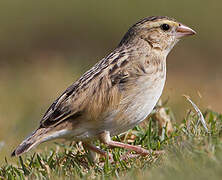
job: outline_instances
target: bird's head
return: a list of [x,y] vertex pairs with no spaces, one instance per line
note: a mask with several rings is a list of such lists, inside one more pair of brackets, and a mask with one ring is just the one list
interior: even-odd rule
[[134,24],[125,35],[120,44],[129,43],[135,43],[141,40],[145,40],[149,45],[151,48],[162,51],[168,53],[173,47],[180,39],[180,38],[185,36],[194,35],[195,31],[188,27],[178,22],[174,19],[164,16],[153,16],[142,19],[135,24]]

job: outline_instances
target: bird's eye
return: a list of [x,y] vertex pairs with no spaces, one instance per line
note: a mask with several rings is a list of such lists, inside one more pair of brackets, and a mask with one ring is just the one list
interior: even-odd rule
[[166,24],[163,24],[160,26],[163,31],[166,31],[170,29],[170,25]]

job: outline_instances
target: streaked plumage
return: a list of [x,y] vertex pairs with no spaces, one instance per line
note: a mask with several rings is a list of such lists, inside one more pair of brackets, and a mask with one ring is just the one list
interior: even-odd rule
[[[119,145],[109,139],[109,136],[117,135],[124,132],[144,120],[150,113],[154,107],[162,93],[166,77],[166,57],[178,40],[178,37],[194,34],[194,31],[172,19],[167,17],[158,16],[145,18],[133,25],[125,35],[115,50],[99,62],[88,71],[77,81],[68,88],[49,108],[40,122],[39,128],[35,131],[16,148],[12,155],[19,155],[42,142],[57,138],[69,138],[89,144],[90,141],[97,138],[108,145],[122,147],[130,149],[129,145]],[[140,153],[141,148],[135,146],[130,148]],[[163,27],[163,24],[170,26],[170,30],[164,30],[168,27]]]

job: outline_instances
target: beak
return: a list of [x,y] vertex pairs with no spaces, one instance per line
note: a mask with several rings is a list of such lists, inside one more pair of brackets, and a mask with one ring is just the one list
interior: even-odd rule
[[196,34],[196,32],[190,28],[182,24],[179,24],[178,28],[176,30],[176,37],[179,38],[192,35]]

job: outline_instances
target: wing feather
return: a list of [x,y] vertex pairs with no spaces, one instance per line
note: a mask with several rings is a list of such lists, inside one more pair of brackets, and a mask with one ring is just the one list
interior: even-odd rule
[[54,126],[58,124],[62,121],[77,113],[77,110],[75,110],[70,102],[70,100],[73,94],[75,94],[75,90],[77,89],[75,83],[68,88],[66,90],[60,97],[56,99],[48,109],[40,122],[40,125],[44,127]]
[[[115,52],[115,51],[109,55],[105,58],[100,61],[88,71],[77,81],[69,87],[66,90],[58,99],[56,99],[46,112],[41,121],[40,122],[40,126],[47,127],[54,126],[71,117],[77,117],[76,114],[81,115],[82,111],[91,111],[92,115],[94,110],[96,112],[102,111],[106,109],[107,105],[111,103],[109,99],[115,100],[119,98],[116,91],[120,88],[119,84],[122,88],[121,84],[127,82],[128,74],[124,72],[121,72],[121,69],[126,69],[122,67],[128,63],[124,60],[128,57],[123,55],[123,53]],[[89,100],[97,102],[94,108],[93,103]],[[86,106],[90,103],[89,107]],[[117,88],[111,88],[115,86]],[[125,61],[122,63],[119,62]],[[116,64],[120,63],[119,65]]]

